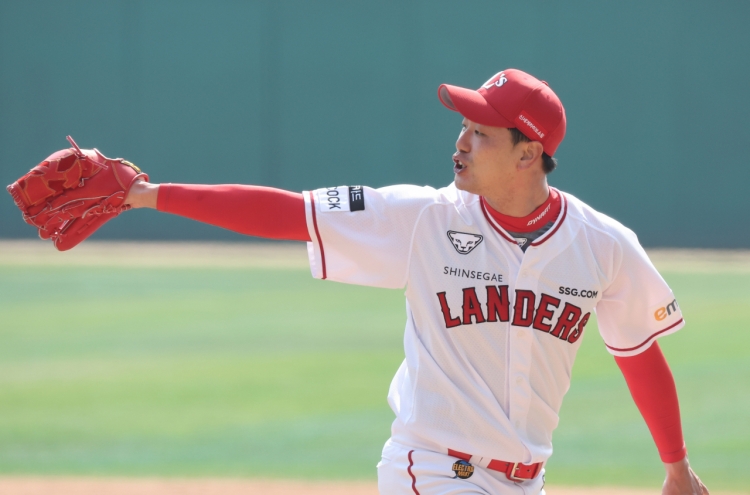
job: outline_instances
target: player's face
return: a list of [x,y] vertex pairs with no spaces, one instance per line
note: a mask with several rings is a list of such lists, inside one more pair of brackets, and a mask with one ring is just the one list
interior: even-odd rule
[[454,163],[455,183],[457,188],[472,193],[485,196],[491,195],[504,185],[513,183],[517,170],[517,166],[524,154],[524,148],[513,144],[510,131],[506,128],[486,126],[464,119],[461,132],[456,143],[457,152],[453,155]]

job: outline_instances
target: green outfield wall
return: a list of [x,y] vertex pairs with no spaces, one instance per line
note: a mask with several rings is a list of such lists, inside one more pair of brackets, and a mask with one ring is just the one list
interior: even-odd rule
[[[71,134],[81,145],[135,161],[157,182],[252,183],[298,190],[341,184],[383,186],[400,182],[442,186],[452,181],[452,154],[461,119],[441,106],[435,92],[441,82],[477,87],[502,68],[518,67],[548,81],[567,107],[568,133],[557,154],[560,164],[549,181],[635,229],[645,246],[750,247],[747,152],[750,130],[750,1],[605,1],[354,1],[26,0],[0,0],[0,179],[6,185],[54,151],[67,146],[64,135]],[[112,221],[94,236],[101,239],[237,239],[241,236],[152,211],[134,211]],[[0,196],[0,238],[33,237],[33,228],[23,223],[8,194]]]

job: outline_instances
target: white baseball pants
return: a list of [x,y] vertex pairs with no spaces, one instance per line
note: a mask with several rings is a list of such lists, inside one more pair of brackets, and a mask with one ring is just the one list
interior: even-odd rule
[[380,495],[534,495],[546,495],[543,489],[544,481],[544,470],[534,479],[516,483],[508,480],[505,474],[476,465],[472,475],[465,479],[459,478],[453,469],[454,463],[459,460],[446,454],[404,446],[389,440],[384,446],[381,460],[378,465],[378,486]]

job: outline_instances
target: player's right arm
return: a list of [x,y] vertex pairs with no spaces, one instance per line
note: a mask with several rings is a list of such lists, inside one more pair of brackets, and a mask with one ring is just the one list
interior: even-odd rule
[[622,372],[632,396],[651,433],[666,471],[666,477],[662,492],[663,495],[708,495],[708,490],[691,468],[688,459],[682,431],[677,391],[671,370],[657,342],[654,342],[647,350],[634,356],[623,357],[615,356],[615,360]]
[[247,235],[283,240],[310,241],[306,220],[304,200],[302,194],[268,187],[244,185],[201,185],[179,184],[154,184],[140,181],[133,185],[124,202],[134,208],[153,208],[224,228]]
[[709,492],[690,467],[682,431],[677,392],[673,376],[656,340],[678,330],[684,326],[682,314],[674,294],[653,265],[634,234],[618,225],[609,232],[614,233],[617,243],[613,251],[610,282],[596,308],[600,331],[608,351],[613,355],[624,376],[632,396],[652,435],[666,472],[665,482],[662,488],[662,495],[705,495]]

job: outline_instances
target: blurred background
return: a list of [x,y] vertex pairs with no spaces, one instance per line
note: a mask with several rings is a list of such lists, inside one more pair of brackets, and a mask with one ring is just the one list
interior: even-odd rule
[[[435,93],[442,82],[476,88],[503,68],[521,68],[549,82],[566,106],[569,128],[549,182],[632,227],[647,248],[712,248],[716,251],[648,251],[680,300],[688,327],[661,342],[676,377],[691,461],[710,488],[740,491],[748,489],[750,382],[750,269],[747,186],[750,178],[744,147],[750,132],[750,3],[742,0],[529,1],[157,0],[0,0],[0,183],[10,183],[74,137],[79,145],[136,162],[157,182],[250,183],[299,190],[336,185],[449,184],[460,117],[441,106]],[[24,222],[8,194],[0,194],[0,475],[188,476],[371,480],[393,416],[385,401],[389,383],[403,357],[404,294],[311,280],[302,245],[262,244],[223,230],[151,211],[131,211],[113,220],[75,250],[59,254]],[[660,485],[664,475],[653,442],[591,320],[578,358],[547,473],[547,485]]]
[[[374,2],[318,1],[31,0],[0,2],[0,182],[8,184],[57,149],[68,147],[65,135],[71,134],[82,147],[97,147],[109,156],[122,156],[141,166],[155,182],[250,183],[300,190],[340,184],[362,184],[376,187],[399,183],[442,186],[452,181],[452,154],[461,119],[440,104],[435,93],[440,82],[476,88],[502,68],[521,68],[547,81],[563,100],[568,116],[567,136],[557,153],[560,165],[549,181],[635,229],[645,246],[750,247],[750,230],[737,221],[748,206],[746,188],[750,176],[743,145],[750,130],[750,56],[750,3],[741,0],[714,2],[692,0],[609,2],[395,0]],[[110,223],[94,235],[99,239],[240,239],[232,234],[141,210]],[[0,236],[16,238],[34,236],[7,196],[0,200]]]

